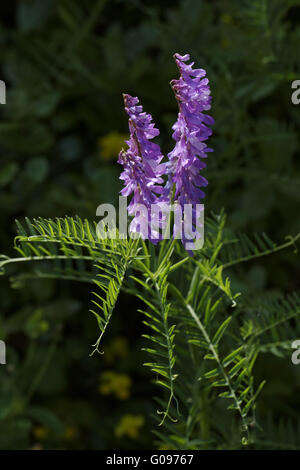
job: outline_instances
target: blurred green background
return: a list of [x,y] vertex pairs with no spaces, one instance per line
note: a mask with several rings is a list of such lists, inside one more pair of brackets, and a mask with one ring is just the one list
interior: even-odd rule
[[[51,217],[77,214],[93,220],[98,204],[105,202],[118,203],[120,166],[115,162],[128,131],[122,100],[122,91],[138,96],[146,111],[152,114],[161,134],[158,140],[165,154],[172,149],[171,127],[176,118],[177,106],[168,82],[178,74],[172,57],[175,52],[190,53],[197,66],[205,68],[211,85],[213,100],[212,114],[216,121],[210,144],[216,151],[209,155],[206,177],[209,181],[206,200],[206,213],[226,208],[230,228],[246,232],[264,231],[278,241],[299,230],[299,203],[300,199],[299,146],[300,107],[291,103],[291,81],[300,78],[300,8],[298,0],[109,0],[21,0],[0,3],[0,78],[7,83],[7,105],[0,105],[0,198],[1,212],[0,253],[12,254],[15,218],[40,216]],[[97,337],[96,323],[90,312],[89,286],[49,279],[10,282],[4,275],[0,283],[0,336],[8,345],[8,364],[0,367],[0,449],[21,449],[25,448],[130,449],[155,448],[150,415],[156,410],[152,395],[158,393],[150,381],[151,376],[143,367],[140,334],[144,330],[136,310],[139,302],[122,294],[103,345],[104,355],[90,358],[91,344]],[[236,288],[250,286],[259,292],[265,289],[291,291],[299,288],[299,269],[291,252],[282,252],[271,259],[253,263],[234,272]],[[263,396],[264,406],[285,416],[299,417],[300,377],[297,367],[267,359],[260,366],[268,381]],[[13,279],[20,268],[8,271]]]

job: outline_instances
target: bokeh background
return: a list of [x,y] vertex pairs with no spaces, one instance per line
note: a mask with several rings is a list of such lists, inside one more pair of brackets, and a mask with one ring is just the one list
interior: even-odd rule
[[[300,108],[291,102],[291,81],[300,78],[300,8],[298,0],[79,0],[15,0],[0,3],[0,78],[7,83],[7,105],[0,105],[0,252],[12,255],[15,219],[24,217],[77,215],[93,219],[98,205],[104,202],[117,203],[120,186],[117,157],[128,131],[122,100],[122,91],[138,96],[147,112],[151,113],[161,132],[158,140],[165,154],[172,149],[171,127],[176,118],[177,107],[169,82],[178,75],[172,56],[175,52],[190,53],[197,66],[207,69],[213,97],[212,114],[216,121],[210,145],[216,151],[209,155],[206,173],[209,183],[205,204],[207,213],[225,208],[230,229],[251,233],[264,231],[279,242],[300,229],[299,207],[300,197],[299,146]],[[104,355],[89,357],[92,342],[98,337],[96,323],[89,312],[90,302],[89,286],[49,279],[38,280],[16,277],[24,267],[19,266],[0,278],[0,337],[8,344],[8,364],[0,367],[0,449],[131,449],[156,448],[151,419],[156,407],[151,397],[159,392],[151,383],[151,376],[142,365],[145,359],[140,336],[144,328],[137,313],[138,301],[122,294],[103,345]],[[269,380],[262,395],[262,406],[287,418],[299,418],[300,370],[281,359],[275,360],[267,357],[257,366]],[[291,291],[299,288],[299,267],[291,250],[246,266],[232,273],[236,288],[248,286],[259,292],[265,289]]]

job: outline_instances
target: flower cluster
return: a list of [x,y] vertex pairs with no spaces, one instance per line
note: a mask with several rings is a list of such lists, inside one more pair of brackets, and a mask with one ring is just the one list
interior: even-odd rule
[[[210,90],[204,69],[193,69],[194,63],[186,64],[191,59],[188,54],[182,56],[176,53],[174,57],[180,73],[180,79],[171,81],[171,85],[178,103],[179,110],[177,120],[173,126],[174,132],[172,136],[176,143],[173,150],[168,154],[169,162],[168,167],[169,183],[169,187],[175,189],[174,200],[183,208],[185,204],[193,204],[192,216],[196,217],[195,207],[205,195],[201,188],[207,186],[207,180],[200,174],[200,170],[206,167],[206,163],[199,159],[207,158],[207,152],[214,151],[204,143],[213,132],[208,126],[213,125],[214,121],[212,117],[202,112],[211,109],[211,101]],[[183,243],[185,243],[186,237],[186,233],[183,237]],[[196,238],[200,234],[194,233]],[[179,226],[174,228],[179,231]],[[180,231],[184,233],[181,226]]]
[[119,438],[126,436],[130,438],[135,439],[138,437],[140,430],[143,426],[145,422],[144,417],[140,415],[125,414],[121,419],[119,423],[115,429],[115,435]]
[[128,146],[127,150],[122,149],[119,155],[118,163],[123,164],[124,170],[120,177],[124,182],[124,187],[121,192],[122,196],[128,196],[132,193],[134,194],[128,207],[128,213],[135,216],[130,226],[130,231],[139,233],[145,238],[149,238],[155,243],[159,238],[158,233],[152,234],[150,230],[151,222],[151,216],[150,212],[139,214],[137,218],[137,212],[142,211],[141,205],[149,208],[153,205],[162,201],[164,191],[162,175],[166,173],[166,164],[161,163],[163,156],[158,145],[150,141],[159,134],[159,131],[152,122],[152,116],[144,112],[142,106],[138,105],[139,101],[138,98],[123,94],[126,113],[129,115],[129,121],[130,139],[126,142]]
[[99,392],[104,395],[111,395],[109,394],[115,395],[115,397],[121,400],[127,400],[130,396],[130,391],[132,383],[131,378],[126,374],[118,373],[114,371],[108,370],[103,372],[101,376],[101,381],[99,387]]
[[[192,228],[195,224],[196,211],[195,207],[205,195],[201,188],[207,186],[207,180],[199,173],[207,165],[202,161],[212,149],[207,146],[205,142],[212,133],[210,127],[214,122],[212,117],[204,113],[211,108],[211,101],[210,90],[204,69],[193,69],[194,63],[187,63],[190,59],[188,54],[183,56],[175,54],[175,60],[180,72],[180,79],[170,82],[179,106],[178,118],[173,127],[173,138],[176,142],[174,148],[168,155],[168,163],[161,163],[163,156],[159,146],[150,141],[160,133],[154,126],[151,115],[144,113],[142,106],[138,106],[138,99],[124,94],[125,109],[129,116],[130,139],[126,142],[129,148],[120,152],[118,162],[123,165],[124,170],[120,178],[124,180],[125,186],[121,193],[124,197],[133,193],[133,197],[128,207],[128,213],[135,216],[129,230],[141,233],[154,242],[160,238],[159,230],[163,225],[163,220],[155,220],[157,230],[150,238],[148,231],[153,217],[150,213],[151,205],[166,202],[175,203],[183,209],[186,204],[190,204],[192,208]],[[184,246],[188,239],[200,237],[199,233],[185,235],[181,236]],[[150,210],[137,218],[137,212],[140,203]],[[182,232],[182,222],[174,226],[174,237],[178,231]],[[167,176],[167,181],[164,186],[163,174]]]

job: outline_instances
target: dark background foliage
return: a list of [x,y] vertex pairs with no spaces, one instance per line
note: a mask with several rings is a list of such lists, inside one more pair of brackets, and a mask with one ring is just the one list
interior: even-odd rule
[[[291,103],[291,82],[299,78],[300,9],[298,0],[166,0],[162,1],[130,0],[20,0],[1,3],[0,38],[1,79],[7,83],[7,105],[1,105],[0,152],[1,253],[11,254],[16,218],[40,216],[49,217],[78,214],[93,220],[98,204],[105,202],[117,203],[120,168],[115,162],[128,128],[122,102],[123,91],[138,96],[161,130],[159,140],[165,153],[172,149],[171,126],[176,117],[176,103],[168,82],[178,74],[172,56],[175,52],[190,53],[197,66],[206,68],[213,95],[212,114],[216,121],[210,145],[216,150],[209,157],[206,173],[209,183],[205,204],[207,213],[225,208],[230,228],[248,233],[265,231],[278,241],[299,230],[300,175],[298,158],[300,108]],[[154,446],[149,415],[155,411],[149,373],[143,369],[140,334],[143,329],[140,318],[136,311],[139,302],[122,295],[103,346],[107,355],[88,357],[97,334],[95,320],[88,312],[90,299],[87,286],[52,280],[14,280],[12,289],[7,278],[1,277],[0,337],[8,343],[8,365],[0,367],[0,448],[150,448]],[[287,292],[299,288],[299,271],[292,252],[281,253],[269,260],[257,261],[235,272],[237,290],[241,287],[257,293],[280,288]],[[269,379],[263,395],[263,406],[287,418],[299,418],[300,370],[286,362],[267,358],[257,366]],[[114,381],[125,392],[122,398],[103,389],[103,378],[108,371],[123,375]],[[12,268],[9,273],[13,277],[19,272]]]

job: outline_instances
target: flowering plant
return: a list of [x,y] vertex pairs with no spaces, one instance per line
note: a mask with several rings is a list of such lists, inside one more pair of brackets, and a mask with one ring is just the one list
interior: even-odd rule
[[[282,298],[276,293],[268,298],[257,296],[251,299],[243,292],[237,292],[236,265],[295,246],[300,237],[300,233],[289,237],[281,245],[274,242],[264,233],[253,238],[246,235],[237,236],[227,228],[225,212],[206,218],[206,236],[203,248],[188,257],[185,250],[189,236],[182,235],[182,244],[176,242],[176,236],[181,227],[175,223],[171,240],[162,239],[160,231],[167,221],[159,215],[153,222],[157,230],[152,233],[152,214],[147,210],[139,217],[137,213],[142,205],[149,209],[152,204],[175,203],[180,207],[189,204],[194,205],[204,198],[203,188],[208,184],[201,171],[206,166],[202,160],[211,150],[206,144],[214,120],[205,112],[210,109],[211,101],[207,78],[203,69],[193,69],[193,64],[188,64],[189,55],[174,54],[181,78],[171,82],[179,108],[178,116],[173,128],[175,145],[165,161],[158,145],[151,140],[159,134],[150,115],[144,112],[137,98],[124,94],[125,109],[129,117],[130,136],[127,150],[121,150],[119,162],[124,168],[121,178],[124,182],[123,196],[133,195],[127,210],[132,217],[131,230],[142,236],[136,238],[100,237],[95,224],[77,217],[26,220],[26,224],[18,223],[18,234],[15,240],[16,257],[1,256],[0,269],[17,262],[40,264],[41,268],[31,274],[37,277],[54,276],[93,283],[93,313],[96,319],[100,334],[93,351],[101,352],[101,339],[111,321],[121,291],[133,295],[144,303],[144,308],[138,311],[143,315],[146,330],[143,336],[144,350],[150,358],[145,365],[151,370],[156,384],[162,389],[158,399],[155,433],[160,444],[175,449],[240,448],[245,445],[254,448],[262,448],[262,434],[267,427],[267,419],[257,405],[265,380],[256,378],[255,367],[258,356],[267,353],[283,357],[295,332],[290,326],[290,319],[297,320],[300,306],[300,298],[296,293]],[[125,378],[110,373],[105,375],[100,387],[103,394],[114,393],[120,397],[119,383],[125,383],[122,398],[132,384]],[[126,420],[118,428],[117,434],[124,435]],[[139,417],[135,420],[135,427],[143,426],[143,419]],[[151,225],[151,237],[145,236]],[[132,416],[127,414],[127,421],[132,422]],[[56,262],[54,272],[50,265]]]
[[[193,69],[193,63],[187,64],[190,59],[188,54],[182,56],[176,53],[174,57],[180,73],[180,78],[171,82],[179,108],[177,121],[173,126],[175,144],[174,148],[168,155],[168,162],[161,163],[163,156],[158,145],[149,141],[159,134],[152,121],[152,116],[143,112],[142,106],[138,105],[138,99],[126,94],[124,96],[125,109],[129,116],[129,122],[130,138],[127,151],[122,150],[119,155],[119,163],[123,165],[124,170],[120,177],[124,182],[125,186],[121,193],[124,197],[134,193],[128,208],[129,215],[135,215],[140,209],[140,204],[145,204],[147,210],[142,218],[135,216],[131,224],[131,230],[144,236],[148,234],[151,220],[150,209],[152,204],[170,203],[174,202],[183,210],[186,204],[191,206],[192,216],[188,235],[182,229],[182,220],[174,224],[174,235],[181,234],[182,241],[185,246],[188,238],[192,236],[192,227],[197,216],[196,206],[205,195],[200,188],[207,185],[207,180],[199,173],[206,165],[201,159],[207,157],[207,152],[213,151],[204,143],[212,133],[210,126],[214,124],[213,118],[203,112],[211,109],[211,97],[205,70],[201,69]],[[154,220],[157,228],[153,237],[151,232],[150,240],[155,243],[160,238],[159,229],[163,224],[161,220]],[[164,187],[163,174],[168,178]],[[200,238],[200,232],[195,233],[196,238]]]

